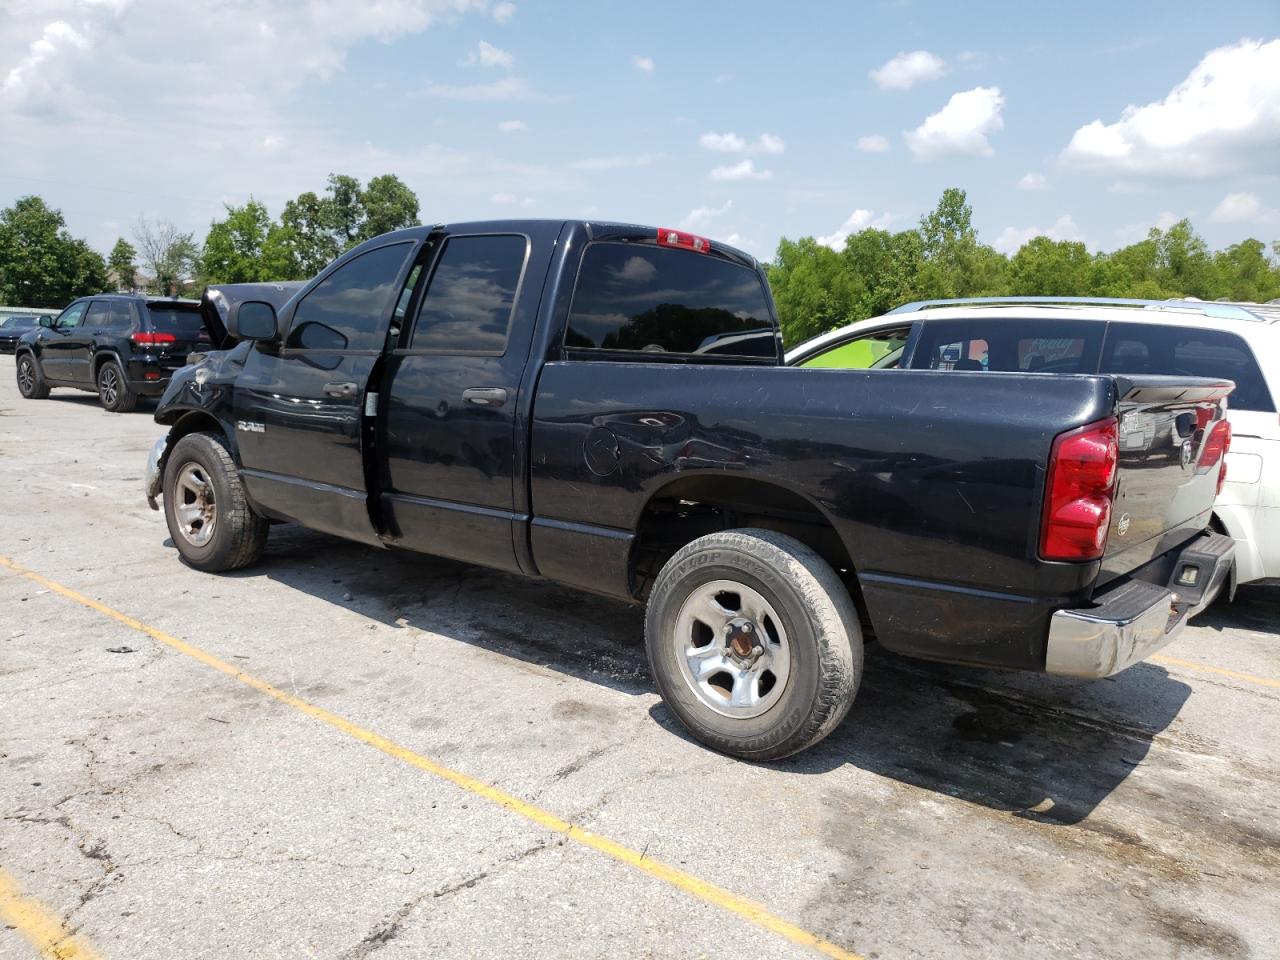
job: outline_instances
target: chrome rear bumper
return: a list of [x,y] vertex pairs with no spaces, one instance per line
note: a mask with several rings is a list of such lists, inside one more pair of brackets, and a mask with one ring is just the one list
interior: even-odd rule
[[[1234,558],[1234,543],[1230,538],[1211,533],[1189,542],[1179,553],[1167,586],[1134,579],[1096,596],[1093,607],[1057,611],[1051,618],[1045,668],[1047,673],[1086,678],[1099,678],[1113,675],[1142,660],[1174,640],[1190,618],[1208,606],[1231,581]],[[1194,585],[1185,584],[1189,567],[1195,570]]]

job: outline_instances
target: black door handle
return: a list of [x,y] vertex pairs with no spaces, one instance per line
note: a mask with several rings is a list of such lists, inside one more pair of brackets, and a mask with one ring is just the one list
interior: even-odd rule
[[481,406],[490,407],[500,407],[504,405],[508,396],[506,388],[469,388],[463,391],[463,401]]
[[353,398],[357,395],[358,389],[358,385],[354,382],[330,382],[324,385],[324,391],[328,396],[336,398],[347,399]]

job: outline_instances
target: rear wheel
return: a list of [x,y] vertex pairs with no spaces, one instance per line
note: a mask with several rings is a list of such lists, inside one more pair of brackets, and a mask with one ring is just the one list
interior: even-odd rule
[[222,437],[212,433],[192,433],[180,439],[168,456],[165,469],[163,491],[166,520],[173,542],[184,559],[193,567],[210,572],[222,572],[246,566],[257,559],[265,545],[269,529],[268,522],[257,514],[248,503],[239,473]]
[[33,356],[29,353],[23,353],[18,357],[16,367],[16,377],[20,394],[27,399],[46,399],[49,395],[50,389],[41,372]]
[[113,360],[107,360],[100,366],[97,377],[97,385],[101,404],[107,411],[120,413],[133,411],[137,407],[138,395],[129,386],[118,363]]
[[751,760],[779,759],[816,744],[836,727],[851,706],[861,677],[863,646],[860,624],[850,595],[834,570],[814,551],[793,538],[767,530],[745,529],[707,535],[685,546],[663,567],[654,584],[646,614],[646,644],[654,676],[665,703],[697,739],[716,750]]

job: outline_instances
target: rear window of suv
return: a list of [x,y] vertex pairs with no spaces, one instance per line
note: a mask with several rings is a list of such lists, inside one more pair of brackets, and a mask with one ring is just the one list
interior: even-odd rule
[[1144,324],[1111,323],[1109,327],[1100,370],[1106,373],[1190,376],[1233,380],[1237,385],[1228,402],[1232,409],[1262,412],[1276,412],[1274,401],[1250,348],[1241,337],[1228,332],[1198,328]]
[[183,309],[164,305],[148,304],[149,312],[152,328],[155,332],[171,333],[180,339],[192,340],[200,338],[205,332],[202,318],[197,309]]
[[940,320],[926,323],[912,359],[912,368],[937,370],[1065,373],[1092,373],[1096,371],[1105,324],[1085,322],[1020,320],[1015,318],[982,318],[971,320]]
[[751,269],[704,254],[633,243],[600,242],[589,245],[584,253],[571,308],[565,343],[567,348],[736,358],[775,359],[780,351],[766,292],[758,275]]

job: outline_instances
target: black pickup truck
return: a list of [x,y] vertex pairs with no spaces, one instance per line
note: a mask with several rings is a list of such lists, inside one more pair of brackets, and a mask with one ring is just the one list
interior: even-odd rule
[[189,565],[212,572],[242,567],[260,556],[271,522],[288,521],[369,544],[443,555],[647,605],[646,643],[655,680],[668,705],[700,741],[752,760],[783,757],[819,741],[845,716],[860,681],[864,637],[903,655],[1097,678],[1128,667],[1164,644],[1231,579],[1232,541],[1205,532],[1228,437],[1223,418],[1231,383],[1182,378],[787,368],[764,272],[749,255],[680,231],[581,221],[503,221],[414,228],[358,245],[303,287],[225,287],[208,291],[203,307],[214,350],[175,375],[154,416],[170,430],[151,453],[145,491],[153,508],[161,495],[173,542]]

